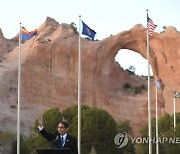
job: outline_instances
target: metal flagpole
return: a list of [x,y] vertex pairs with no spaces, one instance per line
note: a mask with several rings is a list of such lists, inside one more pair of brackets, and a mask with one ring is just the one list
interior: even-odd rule
[[17,154],[20,154],[20,114],[21,98],[21,45],[22,31],[22,27],[20,22],[20,26],[19,39],[19,52],[18,67],[18,102],[17,117]]
[[78,154],[81,154],[81,38],[80,40],[81,32],[81,15],[79,15],[79,44],[78,59]]
[[[149,143],[149,154],[152,154],[152,144],[151,142],[152,138],[152,134],[151,121],[151,92],[150,87],[151,89],[150,85],[151,87],[150,82],[150,62],[149,47],[149,38],[148,27],[147,29],[147,53],[148,67],[148,129]],[[147,13],[148,15],[148,11],[147,9]]]
[[159,154],[159,149],[158,136],[158,100],[157,89],[158,91],[157,87],[158,89],[158,84],[157,86],[158,82],[157,84],[158,80],[156,75],[156,154]]
[[175,137],[176,129],[176,100],[175,94],[175,90],[174,92],[174,107],[174,135]]

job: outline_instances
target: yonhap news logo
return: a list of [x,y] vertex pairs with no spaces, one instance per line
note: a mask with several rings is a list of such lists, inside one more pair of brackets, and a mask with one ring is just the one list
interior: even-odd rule
[[127,145],[128,141],[128,137],[126,132],[121,133],[117,134],[114,138],[114,142],[117,148],[119,148],[119,149]]
[[158,142],[158,143],[162,143],[162,144],[166,143],[179,144],[180,142],[180,137],[157,137],[159,138],[153,137],[152,138],[146,137],[131,137],[129,136],[128,138],[128,134],[125,132],[121,133],[118,133],[114,138],[114,142],[117,148],[119,148],[119,149],[124,147],[129,143],[127,142],[131,142],[133,144],[137,144],[144,143],[142,144],[154,143],[154,144]]

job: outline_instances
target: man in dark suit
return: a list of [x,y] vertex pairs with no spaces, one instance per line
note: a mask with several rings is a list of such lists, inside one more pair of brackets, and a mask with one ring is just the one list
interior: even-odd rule
[[76,138],[69,134],[68,133],[68,123],[64,121],[60,122],[58,126],[58,132],[50,133],[46,132],[46,131],[43,126],[42,117],[40,121],[39,119],[39,127],[38,125],[39,130],[43,137],[44,137],[49,141],[52,143],[52,148],[69,148],[71,150],[72,154],[78,154],[77,149],[77,142]]

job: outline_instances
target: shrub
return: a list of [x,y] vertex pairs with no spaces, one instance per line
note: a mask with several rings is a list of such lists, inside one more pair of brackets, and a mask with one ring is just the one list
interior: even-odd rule
[[128,83],[126,83],[122,86],[126,89],[131,89],[132,88],[130,84]]
[[134,93],[137,94],[142,92],[142,87],[135,87]]

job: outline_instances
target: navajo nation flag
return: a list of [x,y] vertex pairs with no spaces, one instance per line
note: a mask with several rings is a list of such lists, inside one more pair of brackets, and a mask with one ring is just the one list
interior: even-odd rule
[[24,41],[31,39],[33,36],[37,35],[38,30],[36,28],[35,30],[30,32],[28,31],[23,27],[22,28],[21,32],[22,30],[22,38],[20,38]]
[[152,35],[154,31],[154,29],[158,26],[154,24],[152,20],[148,17],[148,13],[147,16],[147,27],[149,36],[152,37]]
[[82,29],[82,34],[89,36],[91,38],[92,38],[93,41],[96,33],[96,32],[90,28],[82,21],[83,31]]

